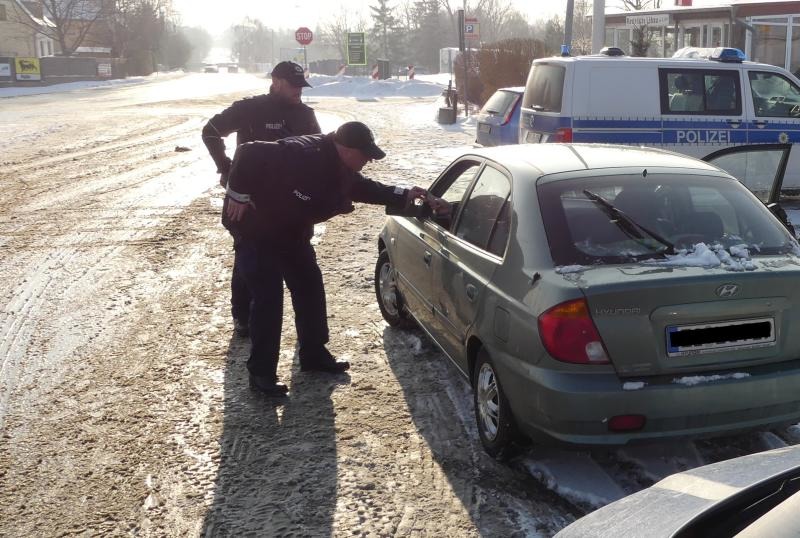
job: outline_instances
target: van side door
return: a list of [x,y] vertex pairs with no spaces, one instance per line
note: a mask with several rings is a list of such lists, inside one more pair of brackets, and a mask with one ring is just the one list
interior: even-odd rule
[[671,149],[686,154],[701,157],[723,148],[747,142],[747,130],[745,126],[741,73],[739,69],[685,68],[659,68],[660,95],[663,124],[663,143]]

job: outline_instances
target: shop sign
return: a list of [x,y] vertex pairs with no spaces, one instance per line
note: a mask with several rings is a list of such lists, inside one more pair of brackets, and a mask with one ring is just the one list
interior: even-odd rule
[[668,14],[653,14],[649,15],[642,15],[626,16],[626,25],[635,27],[650,26],[667,26],[671,25],[671,16]]

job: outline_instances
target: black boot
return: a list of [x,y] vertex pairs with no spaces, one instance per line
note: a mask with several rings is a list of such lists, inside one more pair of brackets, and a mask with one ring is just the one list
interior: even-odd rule
[[249,384],[250,388],[256,390],[269,397],[286,397],[288,393],[288,388],[285,384],[277,382],[270,378],[263,376],[257,376],[250,373],[249,380]]

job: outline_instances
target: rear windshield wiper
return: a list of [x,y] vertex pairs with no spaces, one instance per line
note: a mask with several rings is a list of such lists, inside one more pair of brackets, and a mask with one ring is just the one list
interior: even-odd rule
[[545,111],[545,107],[541,105],[531,105],[527,108],[529,108],[535,111]]
[[643,226],[609,202],[601,196],[588,190],[583,190],[583,193],[590,199],[599,205],[600,209],[611,218],[611,222],[615,223],[625,234],[634,239],[641,240],[645,238],[641,231],[666,247],[666,252],[670,254],[675,254],[674,245],[668,240],[659,234]]

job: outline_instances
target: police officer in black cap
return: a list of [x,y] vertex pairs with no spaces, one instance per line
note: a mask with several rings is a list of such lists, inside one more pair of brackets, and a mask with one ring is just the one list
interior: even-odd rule
[[[302,88],[310,86],[300,65],[290,61],[284,61],[277,64],[271,74],[272,80],[269,93],[236,101],[232,105],[210,119],[202,129],[202,138],[220,173],[220,184],[225,188],[232,160],[226,155],[224,137],[237,132],[237,145],[252,141],[274,141],[289,136],[321,133],[313,108],[301,103]],[[251,296],[241,275],[235,256],[231,280],[231,303],[235,329],[238,335],[247,337]],[[238,250],[239,238],[233,230],[234,249]]]
[[417,186],[409,189],[385,185],[368,179],[359,172],[371,160],[381,159],[386,155],[376,144],[370,129],[361,122],[347,122],[330,134],[286,138],[275,143],[254,142],[242,145],[237,150],[229,176],[226,214],[243,238],[240,250],[240,268],[254,297],[250,320],[252,346],[248,366],[251,387],[270,396],[284,396],[288,390],[277,378],[283,310],[283,284],[284,280],[292,295],[299,341],[300,370],[339,373],[349,370],[349,363],[335,359],[325,347],[329,339],[325,297],[322,277],[312,244],[313,225],[354,210],[353,202],[379,204],[402,209],[410,206],[415,199],[425,199],[427,192]]

